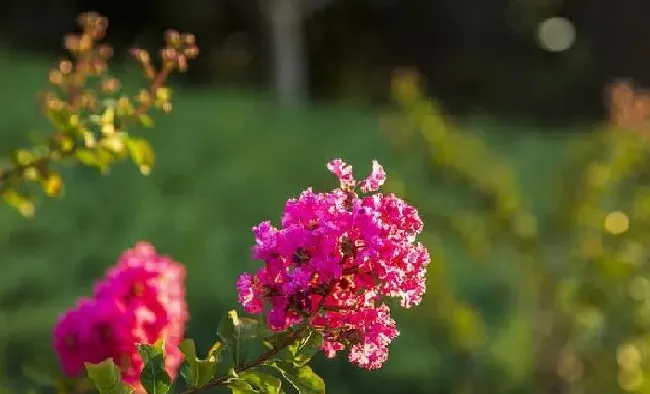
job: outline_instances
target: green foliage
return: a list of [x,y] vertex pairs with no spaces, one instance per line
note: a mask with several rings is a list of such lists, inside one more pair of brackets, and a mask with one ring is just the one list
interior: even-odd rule
[[[325,382],[307,364],[319,349],[323,340],[322,335],[303,324],[300,328],[264,337],[265,330],[261,330],[258,322],[252,318],[239,316],[234,310],[227,313],[219,326],[218,333],[225,346],[224,350],[220,341],[214,344],[209,352],[206,360],[197,359],[195,343],[192,339],[186,339],[178,346],[185,358],[181,367],[181,372],[186,384],[185,394],[193,393],[220,386],[229,387],[233,393],[281,394],[281,377],[291,384],[300,394],[325,394]],[[137,347],[144,364],[140,377],[140,382],[148,394],[164,394],[169,392],[173,383],[165,368],[164,340],[158,340],[154,345],[138,344]],[[88,375],[100,393],[130,393],[133,389],[121,383],[119,369],[111,359],[97,365],[87,364]],[[255,344],[259,349],[270,343],[277,344],[253,357],[245,349]],[[221,357],[221,351],[225,350],[229,357]],[[218,371],[227,371],[224,375],[219,376]]]
[[213,346],[207,360],[202,360],[197,357],[194,340],[190,339],[186,339],[181,343],[179,347],[185,357],[181,369],[181,373],[184,378],[186,383],[189,388],[193,388],[201,386],[209,382],[214,377],[217,372],[217,364],[218,363],[222,345],[218,342]]
[[139,344],[137,346],[143,362],[144,366],[140,376],[140,381],[148,394],[164,394],[168,392],[172,382],[170,377],[164,368],[165,366],[164,341],[160,340],[153,345]]
[[152,146],[147,140],[142,139],[131,138],[126,143],[129,152],[133,161],[139,168],[143,175],[147,175],[149,174],[154,164],[154,154]]
[[222,320],[217,329],[217,333],[225,346],[224,350],[235,369],[248,363],[253,358],[259,355],[261,347],[261,337],[265,332],[263,327],[257,320],[247,317],[240,317],[235,310],[230,310]]
[[269,362],[265,364],[274,368],[297,390],[299,394],[325,394],[325,384],[322,378],[317,375],[310,367],[306,365],[299,367],[296,366],[292,363],[280,360]]
[[171,91],[163,84],[173,71],[185,72],[188,60],[199,54],[191,34],[181,35],[174,31],[167,32],[167,46],[161,51],[162,65],[159,71],[155,69],[147,52],[139,49],[133,50],[133,54],[142,67],[149,84],[146,89],[141,89],[134,97],[120,92],[121,82],[108,73],[108,62],[112,54],[112,48],[99,42],[104,38],[108,23],[107,19],[93,12],[80,15],[79,22],[82,33],[65,37],[65,47],[71,54],[71,60],[63,60],[49,73],[50,89],[41,93],[41,108],[54,131],[46,143],[27,149],[17,149],[11,156],[11,166],[0,170],[0,190],[6,203],[14,207],[24,216],[33,216],[35,209],[30,185],[38,184],[47,197],[59,197],[63,190],[63,182],[60,174],[54,169],[54,165],[63,162],[73,162],[98,169],[103,174],[107,174],[116,162],[130,157],[144,175],[150,174],[154,161],[153,149],[147,140],[131,135],[133,126],[154,127],[154,122],[148,112],[152,107],[166,113],[171,110]]
[[[306,365],[319,350],[323,340],[322,334],[310,328],[305,324],[281,333],[272,334],[255,319],[240,316],[236,311],[230,310],[222,320],[218,328],[217,333],[223,342],[228,357],[220,360],[212,348],[206,367],[211,370],[201,378],[202,383],[197,383],[196,376],[200,375],[198,364],[194,364],[196,369],[186,375],[186,381],[191,392],[207,387],[222,385],[229,387],[233,393],[256,393],[277,394],[281,393],[281,380],[269,371],[274,370],[296,388],[300,394],[325,393],[324,381]],[[186,341],[180,346],[187,358],[196,357],[193,342]],[[231,366],[225,376],[214,378],[214,372],[219,362],[227,366]],[[222,346],[216,346],[220,353]],[[264,346],[268,349],[263,352]],[[193,376],[188,381],[188,376]]]
[[[428,230],[444,235],[447,242],[454,236],[468,253],[469,260],[480,260],[490,256],[506,256],[511,277],[510,290],[516,299],[502,335],[513,336],[515,331],[526,334],[530,346],[517,348],[519,362],[505,364],[506,356],[491,359],[480,356],[493,351],[499,341],[503,347],[503,337],[487,338],[480,333],[486,316],[456,300],[453,287],[446,284],[445,268],[453,263],[444,258],[443,244],[439,243],[430,278],[428,300],[434,304],[438,320],[447,323],[449,331],[465,337],[457,342],[454,352],[471,364],[474,372],[471,379],[461,379],[461,372],[450,380],[449,391],[478,392],[488,382],[499,392],[553,393],[558,392],[647,392],[650,370],[644,361],[650,354],[649,283],[647,238],[650,234],[649,191],[644,182],[649,179],[650,147],[646,134],[629,132],[625,128],[606,126],[576,142],[568,167],[561,170],[562,178],[558,187],[545,190],[553,198],[546,207],[535,207],[517,184],[521,181],[506,159],[496,154],[478,137],[458,130],[448,121],[434,102],[423,97],[418,87],[417,75],[407,72],[396,77],[394,91],[412,126],[406,128],[410,133],[399,141],[400,147],[416,160],[425,159],[430,165],[431,173],[464,194],[453,210],[425,210],[426,223],[437,228]],[[517,369],[518,381],[498,382],[491,377],[494,367]]]
[[[325,393],[325,383],[303,360],[300,367],[291,362],[273,358],[275,352],[265,354],[250,364],[237,368],[230,368],[225,376],[217,377],[216,374],[218,362],[213,360],[195,360],[191,362],[186,362],[181,371],[186,381],[187,390],[183,393],[192,393],[219,386],[226,386],[234,393],[278,394],[283,392],[281,388],[281,379],[269,372],[269,368],[275,370],[301,394],[320,394]],[[161,340],[154,345],[138,345],[138,349],[142,357],[144,365],[140,381],[148,394],[163,394],[169,392],[173,382],[164,369],[165,358]],[[110,394],[131,393],[135,390],[121,382],[119,368],[110,359],[98,364],[86,364],[89,378],[93,381],[100,394],[106,393]],[[190,354],[195,353],[189,340],[184,342],[183,348]]]
[[87,363],[85,364],[89,377],[94,383],[100,394],[130,394],[134,392],[132,388],[121,382],[121,373],[119,367],[115,365],[112,359],[109,359],[97,364]]
[[255,370],[238,373],[233,370],[229,371],[229,378],[227,382],[227,387],[229,387],[233,394],[242,393],[260,393],[277,394],[281,393],[281,381],[279,378],[255,369]]
[[247,382],[243,379],[233,377],[229,382],[227,386],[230,388],[233,394],[250,394],[256,392],[253,386]]
[[289,356],[286,361],[293,363],[297,367],[301,367],[307,364],[321,349],[324,339],[322,334],[320,331],[313,329],[306,329],[293,343],[287,346],[288,354]]

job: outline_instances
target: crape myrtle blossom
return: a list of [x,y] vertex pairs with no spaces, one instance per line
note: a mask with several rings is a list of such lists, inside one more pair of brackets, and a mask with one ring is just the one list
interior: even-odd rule
[[[321,330],[325,338],[322,350],[329,357],[334,357],[338,351],[349,349],[349,361],[369,370],[379,368],[387,360],[389,343],[400,334],[387,306],[382,301],[383,296],[400,298],[402,307],[409,308],[420,303],[425,291],[425,272],[430,260],[427,249],[414,239],[422,230],[423,224],[416,209],[394,195],[377,193],[387,177],[378,161],[373,161],[371,174],[358,184],[355,180],[352,168],[340,159],[334,159],[326,166],[340,180],[340,187],[325,193],[316,193],[309,187],[296,199],[291,199],[286,202],[279,229],[266,220],[253,228],[256,243],[252,252],[255,259],[261,260],[264,264],[255,274],[243,273],[237,283],[239,301],[248,313],[261,314],[265,312],[268,324],[273,331],[281,331],[309,319],[312,326]],[[364,196],[359,196],[355,191],[357,185]]]
[[144,364],[136,349],[136,343],[152,344],[161,338],[165,340],[165,368],[171,377],[175,377],[183,358],[178,346],[183,338],[188,315],[185,300],[185,267],[166,256],[158,255],[154,247],[147,243],[141,242],[123,253],[115,266],[109,269],[105,278],[96,285],[93,297],[80,299],[76,306],[61,316],[54,330],[54,345],[64,372],[70,376],[81,375],[84,370],[84,362],[98,363],[110,358],[121,368],[123,381],[133,386],[139,394],[145,392],[138,381]]

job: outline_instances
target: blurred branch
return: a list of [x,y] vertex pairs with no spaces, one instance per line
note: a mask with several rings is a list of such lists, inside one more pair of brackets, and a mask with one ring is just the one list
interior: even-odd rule
[[151,62],[149,53],[141,49],[133,49],[132,54],[140,64],[150,83],[134,97],[119,93],[121,83],[108,73],[108,62],[113,52],[111,47],[101,42],[107,31],[108,19],[92,11],[79,16],[78,21],[82,33],[66,35],[63,46],[72,56],[59,62],[58,67],[49,71],[49,88],[40,95],[41,109],[52,125],[53,133],[46,143],[13,151],[10,164],[0,170],[0,193],[6,202],[25,216],[33,216],[34,204],[29,195],[30,185],[38,184],[48,197],[62,196],[63,182],[59,173],[52,168],[54,163],[71,158],[84,165],[97,168],[104,174],[116,161],[130,156],[144,174],[148,174],[154,161],[152,150],[148,141],[128,135],[131,125],[136,124],[153,128],[153,120],[147,113],[152,107],[168,113],[171,109],[170,94],[164,84],[172,71],[184,72],[187,68],[187,60],[199,55],[194,36],[169,30],[166,34],[166,46],[160,51],[162,66],[157,70]]

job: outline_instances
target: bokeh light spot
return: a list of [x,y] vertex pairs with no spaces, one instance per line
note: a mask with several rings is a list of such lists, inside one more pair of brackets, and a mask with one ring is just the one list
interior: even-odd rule
[[575,27],[571,21],[562,17],[552,17],[541,22],[538,28],[538,40],[541,47],[547,51],[556,52],[566,51],[574,44],[576,36]]
[[629,220],[628,216],[624,213],[619,211],[615,211],[608,214],[605,219],[605,230],[612,234],[617,235],[621,234],[627,231],[629,227]]

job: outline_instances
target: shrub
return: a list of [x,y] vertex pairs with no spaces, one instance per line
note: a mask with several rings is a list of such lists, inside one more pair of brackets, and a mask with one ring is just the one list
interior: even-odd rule
[[[460,331],[466,337],[452,349],[473,369],[469,378],[465,370],[455,372],[449,379],[448,391],[483,392],[487,385],[491,392],[576,393],[644,392],[648,390],[648,367],[646,359],[650,353],[650,285],[647,262],[650,252],[646,242],[650,227],[650,190],[647,186],[650,152],[647,136],[647,98],[627,85],[616,84],[612,92],[612,124],[604,124],[576,141],[556,188],[544,189],[545,205],[535,208],[518,184],[516,169],[509,166],[506,158],[498,156],[477,136],[458,129],[442,112],[434,101],[424,97],[419,88],[419,75],[411,70],[404,70],[394,78],[394,94],[409,122],[394,146],[415,161],[425,162],[429,173],[437,179],[436,190],[450,184],[457,190],[456,209],[437,210],[431,203],[421,214],[428,219],[435,233],[444,234],[446,242],[432,248],[434,274],[429,277],[434,314],[452,330]],[[496,261],[506,258],[508,274],[513,301],[509,316],[490,339],[484,335],[485,317],[477,308],[459,301],[443,274],[452,262],[444,258],[444,251],[455,237],[473,261],[490,256]],[[510,370],[493,356],[494,346],[508,346],[502,349],[512,360]],[[525,346],[513,345],[515,333],[520,337]]]

